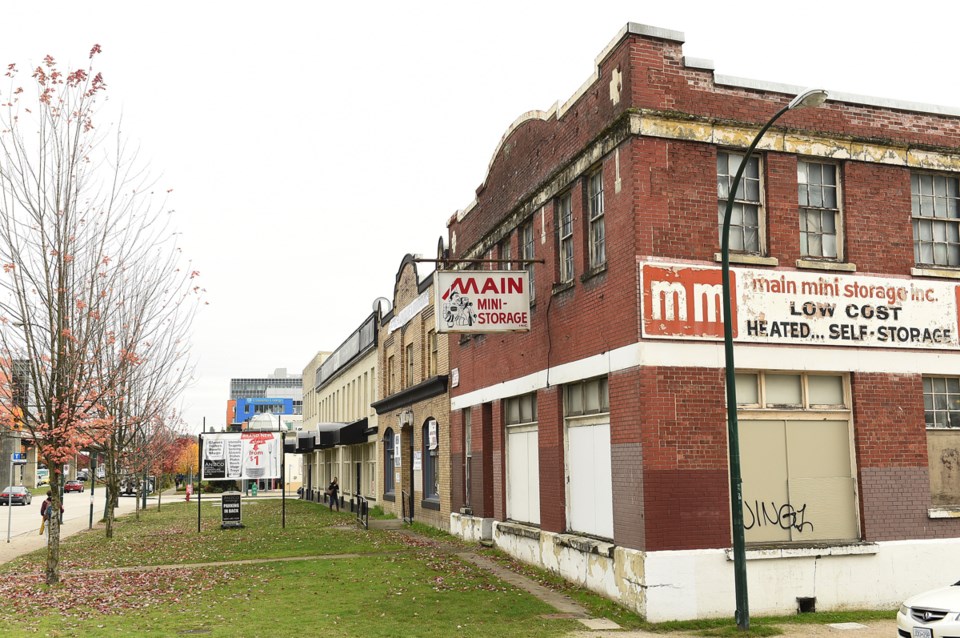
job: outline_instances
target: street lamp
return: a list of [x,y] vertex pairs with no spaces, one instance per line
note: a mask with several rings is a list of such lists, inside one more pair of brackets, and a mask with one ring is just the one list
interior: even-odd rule
[[743,630],[749,629],[749,609],[748,605],[741,477],[733,344],[733,329],[731,317],[731,300],[729,262],[729,235],[732,213],[741,177],[754,150],[768,129],[789,110],[820,106],[829,96],[824,90],[810,90],[796,96],[784,107],[772,116],[754,138],[742,160],[730,187],[724,215],[721,237],[722,277],[726,389],[729,448],[729,461],[736,603],[735,618],[739,628]]

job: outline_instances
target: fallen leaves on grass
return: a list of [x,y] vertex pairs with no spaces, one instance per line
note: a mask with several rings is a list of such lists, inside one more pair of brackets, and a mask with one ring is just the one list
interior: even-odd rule
[[153,606],[186,603],[235,578],[235,574],[228,570],[165,569],[161,570],[91,572],[66,575],[57,586],[46,586],[42,572],[0,574],[0,598],[8,603],[0,609],[0,622],[23,622],[24,617],[17,609],[25,605],[32,609],[54,612],[65,618],[85,619],[98,615],[119,615],[132,610],[145,609]]

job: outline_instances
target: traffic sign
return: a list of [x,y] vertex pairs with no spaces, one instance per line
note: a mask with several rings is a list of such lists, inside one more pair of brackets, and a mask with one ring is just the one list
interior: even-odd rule
[[11,462],[16,465],[23,465],[27,463],[26,453],[21,453],[15,452],[11,454]]

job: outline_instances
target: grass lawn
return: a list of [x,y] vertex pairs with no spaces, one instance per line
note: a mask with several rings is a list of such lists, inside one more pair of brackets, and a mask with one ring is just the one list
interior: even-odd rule
[[[287,502],[286,527],[282,529],[280,500],[266,499],[243,503],[244,529],[220,530],[219,509],[211,502],[202,506],[201,531],[198,535],[196,504],[174,503],[117,521],[114,540],[106,540],[101,529],[71,537],[62,544],[62,585],[53,588],[42,584],[43,552],[36,552],[0,567],[0,596],[7,604],[0,606],[0,637],[37,633],[48,636],[105,635],[170,636],[178,635],[249,636],[324,635],[333,636],[452,636],[456,635],[559,636],[580,626],[574,620],[548,617],[554,610],[525,592],[499,581],[487,572],[452,556],[436,543],[393,532],[359,530],[348,513],[336,514],[315,504],[293,500]],[[254,560],[285,559],[277,561],[149,570],[116,570],[111,568]]]
[[624,628],[662,632],[693,631],[707,635],[767,636],[780,634],[778,626],[788,622],[838,622],[893,617],[894,612],[852,612],[837,614],[814,614],[774,619],[752,618],[750,633],[740,633],[731,619],[652,624],[605,599],[567,583],[556,576],[424,526],[413,526],[419,534],[359,529],[350,513],[334,513],[313,503],[292,499],[286,502],[286,526],[281,528],[281,502],[277,499],[243,501],[243,529],[220,530],[219,498],[202,501],[201,532],[197,532],[197,503],[172,502],[117,521],[114,539],[107,541],[101,529],[72,536],[62,544],[62,584],[51,588],[42,583],[44,552],[35,552],[0,567],[0,636],[42,635],[47,636],[295,636],[561,636],[584,628],[574,619],[559,617],[552,607],[450,553],[451,546],[482,554],[576,600],[594,617],[610,618]]

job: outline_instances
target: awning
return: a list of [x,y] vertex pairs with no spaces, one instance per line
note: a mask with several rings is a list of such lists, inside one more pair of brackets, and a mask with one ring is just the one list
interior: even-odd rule
[[367,442],[367,436],[366,432],[368,423],[368,418],[363,418],[341,428],[339,435],[339,444],[344,445],[351,445],[365,443]]

